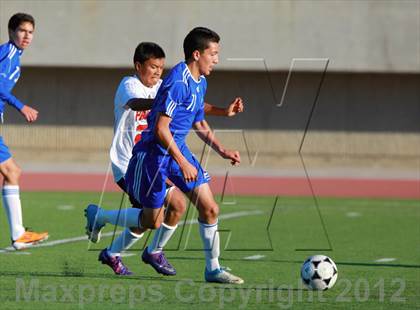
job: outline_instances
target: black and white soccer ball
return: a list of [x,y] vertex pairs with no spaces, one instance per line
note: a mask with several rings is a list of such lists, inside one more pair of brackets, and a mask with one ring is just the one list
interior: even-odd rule
[[314,255],[306,259],[301,268],[301,277],[305,285],[309,288],[315,290],[326,290],[332,288],[336,282],[338,274],[338,271],[336,265],[331,258],[324,255]]

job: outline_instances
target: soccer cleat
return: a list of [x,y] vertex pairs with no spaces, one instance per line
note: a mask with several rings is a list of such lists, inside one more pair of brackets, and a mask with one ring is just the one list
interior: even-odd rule
[[86,233],[88,236],[88,238],[91,242],[96,243],[100,241],[101,235],[101,231],[102,229],[105,225],[97,223],[97,215],[99,211],[100,207],[96,206],[98,205],[91,204],[84,210],[84,214],[85,216],[87,221],[86,228]]
[[167,276],[171,276],[176,275],[176,271],[174,267],[168,262],[165,256],[163,251],[156,253],[152,254],[148,253],[148,248],[146,247],[142,255],[142,259],[144,263],[149,264],[159,273]]
[[49,238],[48,232],[37,233],[35,232],[29,231],[25,231],[18,239],[13,241],[12,245],[16,250],[20,250],[28,248],[36,244],[45,240]]
[[110,256],[106,248],[100,252],[98,259],[98,261],[102,262],[102,264],[106,264],[107,265],[113,270],[116,275],[132,275],[132,273],[123,263],[120,256]]
[[231,284],[243,284],[244,280],[228,272],[223,268],[214,270],[215,271],[209,272],[206,267],[205,272],[205,274],[204,274],[206,282],[224,283]]

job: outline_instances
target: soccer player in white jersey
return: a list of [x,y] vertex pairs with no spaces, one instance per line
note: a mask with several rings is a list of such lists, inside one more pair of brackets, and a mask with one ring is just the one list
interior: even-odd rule
[[[31,43],[33,36],[35,24],[34,18],[31,15],[23,13],[17,13],[11,17],[8,24],[9,40],[7,43],[0,45],[0,118],[2,123],[5,103],[9,104],[18,110],[25,118],[29,122],[37,121],[38,111],[24,104],[11,94],[13,88],[20,76],[20,58],[23,52]],[[24,249],[29,247],[48,238],[48,232],[39,233],[26,231],[23,225],[21,204],[19,192],[19,181],[21,173],[21,169],[14,160],[2,137],[0,135],[0,173],[3,178],[3,187],[2,191],[3,201],[3,206],[6,212],[10,230],[12,245],[15,249]]]
[[[136,48],[133,59],[136,75],[124,77],[118,87],[114,101],[114,113],[115,117],[114,130],[114,136],[110,152],[113,173],[115,182],[126,192],[126,186],[124,177],[130,159],[133,147],[141,138],[142,133],[147,127],[147,117],[158,89],[162,82],[160,78],[164,67],[165,55],[163,49],[157,44],[150,42],[142,42]],[[142,258],[145,263],[149,264],[159,273],[166,275],[175,275],[176,271],[164,255],[163,248],[175,231],[177,224],[185,211],[185,200],[183,194],[178,188],[168,185],[165,200],[166,209],[164,222],[156,232],[152,242],[143,253]],[[111,245],[100,253],[99,260],[104,264],[110,266],[117,275],[127,275],[132,274],[122,262],[120,253],[129,248],[142,236],[145,229],[140,229],[136,227],[128,227],[123,232]],[[241,99],[237,98],[225,110],[206,103],[206,112],[211,115],[232,116],[243,111],[243,104]],[[95,230],[88,223],[87,232],[90,240],[95,243],[99,241],[101,226]],[[142,208],[137,202],[129,196],[134,207]],[[124,227],[127,219],[120,217],[120,223]],[[91,208],[96,210],[96,206],[92,205],[87,208],[86,216]],[[106,211],[115,215],[116,211]]]

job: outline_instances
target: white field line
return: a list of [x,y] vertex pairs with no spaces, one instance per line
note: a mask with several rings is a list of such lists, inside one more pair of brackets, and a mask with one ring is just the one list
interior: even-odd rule
[[361,215],[360,213],[356,212],[348,212],[347,211],[346,216],[352,218],[360,217]]
[[[36,248],[41,247],[47,247],[70,243],[82,241],[88,241],[86,235],[82,236],[57,240],[40,243],[29,248],[28,249]],[[218,219],[230,219],[243,217],[253,215],[259,215],[265,213],[259,210],[253,211],[242,211],[225,214],[220,215]],[[1,249],[0,248],[0,253],[15,252],[16,250],[11,246]],[[198,224],[198,221],[195,219],[186,221],[186,224],[189,225],[194,224]],[[112,236],[115,232],[102,233],[102,237],[107,237]],[[181,220],[177,225],[184,225],[185,221]],[[120,233],[122,231],[118,231],[115,233]]]
[[261,259],[265,257],[265,255],[252,255],[254,256],[249,256],[243,258],[246,260],[257,260]]
[[374,261],[375,262],[380,263],[391,262],[396,260],[396,258],[381,258]]

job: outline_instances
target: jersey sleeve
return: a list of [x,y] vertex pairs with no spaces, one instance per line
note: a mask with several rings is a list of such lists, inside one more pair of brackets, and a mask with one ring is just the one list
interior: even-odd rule
[[187,88],[186,84],[182,81],[176,81],[166,90],[163,96],[163,100],[160,104],[157,111],[163,113],[172,118],[175,116],[178,106],[182,104],[187,96]]
[[4,77],[0,77],[0,100],[3,101],[7,102],[10,105],[14,107],[18,110],[20,111],[24,106],[25,105],[21,102],[14,96],[5,88],[5,84],[3,81]]
[[121,107],[122,108],[126,108],[126,104],[127,104],[129,100],[136,98],[140,98],[142,97],[142,93],[137,80],[136,82],[135,78],[131,78],[126,80],[121,83],[120,88],[118,92],[118,98],[117,102]]

